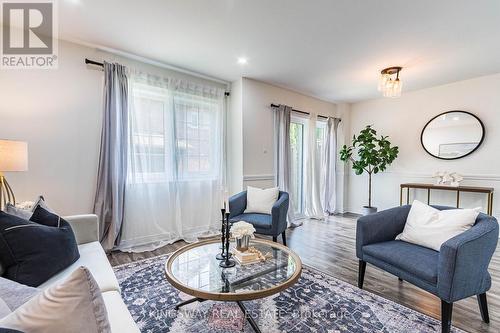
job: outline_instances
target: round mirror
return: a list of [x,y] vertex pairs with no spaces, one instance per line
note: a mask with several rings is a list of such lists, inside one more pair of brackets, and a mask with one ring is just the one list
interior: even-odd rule
[[422,131],[421,138],[421,142],[426,152],[437,158],[449,160],[456,159],[469,155],[479,147],[484,138],[484,126],[478,117],[466,111],[449,111],[438,115],[430,120],[426,125]]

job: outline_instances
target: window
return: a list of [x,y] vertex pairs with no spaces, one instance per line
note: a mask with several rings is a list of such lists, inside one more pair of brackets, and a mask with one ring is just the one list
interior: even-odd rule
[[166,132],[167,123],[166,119],[167,99],[167,91],[164,89],[151,89],[146,85],[136,84],[132,90],[132,96],[129,114],[129,120],[130,142],[129,175],[137,182],[153,182],[167,179],[167,141]]
[[220,147],[221,138],[219,134],[219,118],[220,104],[215,100],[208,98],[172,91],[143,83],[131,82],[131,99],[129,116],[130,130],[129,177],[132,183],[164,182],[175,180],[185,180],[205,178],[213,178],[218,176]]
[[217,132],[217,103],[200,97],[194,98],[182,94],[174,95],[175,123],[175,135],[178,163],[178,173],[180,178],[194,178],[215,176],[216,170],[214,157],[216,156],[217,145],[220,139],[215,136]]

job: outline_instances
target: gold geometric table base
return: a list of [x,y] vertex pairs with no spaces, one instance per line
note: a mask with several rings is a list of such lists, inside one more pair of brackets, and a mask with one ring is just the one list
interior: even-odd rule
[[15,205],[15,197],[11,187],[1,172],[0,175],[0,210],[4,210],[8,202],[14,205]]

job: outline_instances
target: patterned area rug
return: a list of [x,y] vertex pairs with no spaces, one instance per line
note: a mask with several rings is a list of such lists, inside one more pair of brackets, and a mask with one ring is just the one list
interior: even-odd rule
[[[336,333],[341,332],[440,332],[440,321],[351,285],[310,267],[304,266],[301,278],[294,286],[279,294],[259,300],[244,302],[250,314],[255,320],[263,333],[292,332]],[[168,254],[116,267],[114,269],[121,287],[124,300],[134,319],[143,333],[170,332],[181,333],[208,333],[253,332],[236,303],[207,301],[201,303],[195,302],[176,311],[174,307],[177,303],[192,297],[178,291],[166,281],[164,267]],[[463,332],[454,327],[453,332]]]

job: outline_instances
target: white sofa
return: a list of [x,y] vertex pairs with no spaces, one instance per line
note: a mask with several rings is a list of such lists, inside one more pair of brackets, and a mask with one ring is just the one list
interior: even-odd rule
[[98,233],[99,227],[97,215],[78,215],[74,216],[64,217],[70,224],[74,232],[80,253],[80,257],[76,262],[38,287],[44,289],[66,278],[77,268],[81,266],[87,267],[90,271],[95,279],[101,290],[108,314],[112,333],[141,333],[138,328],[121,297],[119,284],[105,253],[98,240]]

